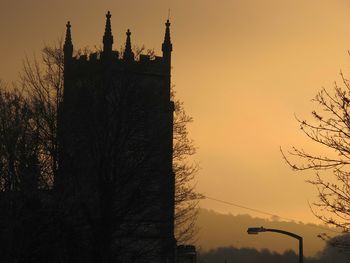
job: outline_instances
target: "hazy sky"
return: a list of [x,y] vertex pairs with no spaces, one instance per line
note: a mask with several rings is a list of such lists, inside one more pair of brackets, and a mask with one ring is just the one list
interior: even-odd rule
[[[8,82],[16,80],[24,55],[40,54],[40,49],[45,43],[51,44],[64,34],[66,21],[71,20],[74,48],[101,46],[106,12],[111,11],[115,50],[124,45],[126,28],[132,30],[132,43],[155,49],[159,55],[164,33],[164,22],[171,7],[171,32],[173,44],[173,80],[180,99],[184,101],[187,112],[195,118],[190,133],[199,148],[196,158],[202,167],[197,184],[198,190],[206,195],[303,221],[316,221],[307,204],[315,199],[315,189],[304,182],[306,175],[292,172],[282,160],[279,147],[287,148],[292,145],[305,145],[310,149],[314,148],[301,134],[294,116],[308,117],[313,105],[310,100],[322,86],[331,88],[334,80],[339,80],[340,68],[348,75],[350,62],[347,52],[350,45],[350,2],[345,0],[177,0],[131,0],[127,1],[107,0],[0,0],[0,77]],[[201,206],[223,212],[248,213],[245,210],[206,200],[201,202]]]

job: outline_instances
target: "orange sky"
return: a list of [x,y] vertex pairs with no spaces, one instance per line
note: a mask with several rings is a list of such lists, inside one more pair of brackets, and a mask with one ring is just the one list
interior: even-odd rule
[[[198,178],[198,190],[206,195],[303,221],[316,221],[307,204],[315,199],[315,191],[313,187],[305,183],[306,175],[294,173],[283,162],[279,150],[280,146],[287,148],[291,145],[306,145],[313,149],[301,134],[293,114],[307,118],[314,105],[309,101],[322,86],[331,88],[333,80],[339,80],[340,69],[348,74],[350,65],[347,51],[350,45],[350,3],[345,0],[189,0],[132,0],[128,1],[94,0],[36,0],[24,1],[0,0],[0,77],[9,83],[16,79],[24,56],[39,52],[44,43],[52,43],[64,34],[66,20],[71,20],[74,48],[101,46],[106,11],[111,10],[115,49],[124,44],[126,28],[131,28],[133,44],[154,48],[159,55],[164,33],[164,23],[170,6],[171,12],[173,51],[173,81],[179,96],[185,103],[187,111],[195,120],[191,128],[191,136],[199,147],[196,159],[200,162],[202,169]],[[206,200],[201,202],[201,206],[222,212],[247,213],[245,210]]]

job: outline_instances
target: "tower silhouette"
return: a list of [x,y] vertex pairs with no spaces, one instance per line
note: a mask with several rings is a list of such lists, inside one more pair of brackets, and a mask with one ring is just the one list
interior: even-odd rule
[[170,35],[170,23],[167,19],[164,40],[162,46],[163,57],[142,55],[136,60],[131,43],[131,31],[127,30],[124,51],[119,53],[113,50],[114,39],[112,34],[111,15],[108,10],[103,41],[103,51],[87,54],[73,55],[73,45],[70,21],[66,26],[66,36],[64,46],[64,85],[63,100],[60,107],[58,128],[60,151],[59,157],[60,169],[55,181],[57,191],[64,193],[83,207],[83,214],[89,219],[84,231],[91,228],[102,251],[100,256],[118,256],[126,260],[140,254],[143,259],[136,262],[174,262],[176,243],[174,236],[175,176],[172,169],[173,147],[173,117],[174,105],[170,98],[172,45]]

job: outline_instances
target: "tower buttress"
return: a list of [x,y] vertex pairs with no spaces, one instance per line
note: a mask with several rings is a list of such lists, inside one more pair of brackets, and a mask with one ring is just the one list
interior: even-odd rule
[[106,15],[106,21],[105,30],[103,38],[103,54],[106,56],[110,56],[112,53],[113,38],[111,28],[111,15],[109,10]]
[[127,36],[126,40],[125,49],[123,57],[124,60],[129,61],[133,61],[134,59],[134,54],[131,47],[131,39],[130,37],[131,33],[129,29],[128,29],[126,33]]

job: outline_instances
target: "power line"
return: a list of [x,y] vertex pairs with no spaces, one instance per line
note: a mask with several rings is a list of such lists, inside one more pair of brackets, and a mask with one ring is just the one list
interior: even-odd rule
[[[277,218],[283,219],[287,221],[291,221],[298,222],[298,220],[291,218],[284,217],[261,210],[245,206],[235,203],[219,199],[211,197],[204,195],[204,198],[207,199],[215,201],[221,203],[237,207],[248,210],[254,212],[270,216],[275,217],[279,217]],[[342,232],[337,231],[319,226],[318,225],[308,224],[303,224],[306,226],[320,229],[326,231],[333,232],[338,234],[342,234]]]
[[[222,200],[207,196],[205,196],[205,198],[211,200],[222,203],[230,205],[241,208],[255,212],[266,215],[282,218],[278,216],[278,215],[270,213],[260,210],[252,208],[247,207],[245,206],[230,202]],[[289,220],[288,218],[287,220]]]

